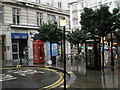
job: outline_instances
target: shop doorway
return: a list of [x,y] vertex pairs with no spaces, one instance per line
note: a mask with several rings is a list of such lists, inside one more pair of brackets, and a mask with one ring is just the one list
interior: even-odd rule
[[12,52],[13,60],[19,60],[19,58],[23,57],[23,51],[24,49],[27,45],[27,39],[12,39]]

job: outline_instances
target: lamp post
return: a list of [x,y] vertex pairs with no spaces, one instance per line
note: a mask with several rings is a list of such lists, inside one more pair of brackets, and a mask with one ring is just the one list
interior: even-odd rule
[[112,32],[111,33],[111,66],[112,66],[116,65],[114,63],[113,50],[113,43]]
[[60,26],[63,26],[63,33],[64,39],[63,37],[64,47],[64,90],[66,90],[66,49],[65,45],[66,47],[65,40],[65,32],[66,20],[64,19],[62,20],[60,20]]

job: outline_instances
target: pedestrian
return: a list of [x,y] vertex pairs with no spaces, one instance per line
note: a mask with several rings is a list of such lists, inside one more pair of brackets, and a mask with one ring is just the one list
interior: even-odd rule
[[118,46],[117,51],[118,56],[120,56],[120,46]]
[[20,55],[19,64],[22,65],[22,63],[23,53],[24,52],[20,51]]
[[27,50],[23,50],[23,55],[24,61],[25,59],[28,63],[28,51]]

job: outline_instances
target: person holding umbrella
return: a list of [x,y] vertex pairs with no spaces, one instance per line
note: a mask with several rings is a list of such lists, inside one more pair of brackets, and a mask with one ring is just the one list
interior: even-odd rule
[[26,60],[28,64],[28,50],[29,46],[26,46],[23,51],[23,56],[24,60]]

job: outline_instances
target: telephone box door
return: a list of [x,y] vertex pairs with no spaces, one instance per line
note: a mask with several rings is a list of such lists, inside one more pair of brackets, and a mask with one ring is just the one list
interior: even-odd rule
[[45,62],[44,59],[45,55],[44,57],[44,43],[43,42],[39,40],[35,40],[34,42],[33,40],[33,63],[36,64],[44,63]]
[[86,41],[86,68],[88,69],[101,70],[101,65],[100,52],[100,39],[98,38],[93,38],[95,39],[87,40]]

